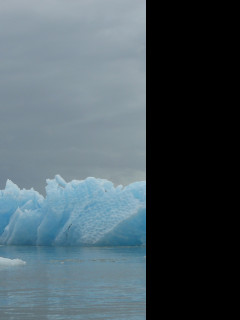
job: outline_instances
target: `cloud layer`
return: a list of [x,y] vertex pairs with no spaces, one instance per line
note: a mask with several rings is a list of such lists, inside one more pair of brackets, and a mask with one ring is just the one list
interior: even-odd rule
[[109,179],[117,184],[127,184],[134,181],[145,179],[145,39],[145,0],[80,0],[44,0],[40,1],[30,0],[21,1],[15,0],[6,1],[0,0],[0,39],[1,43],[0,60],[0,188],[4,187],[7,178],[13,180],[21,187],[34,187],[42,193],[44,189],[45,179],[59,173],[67,180],[76,179],[83,179],[89,176]]

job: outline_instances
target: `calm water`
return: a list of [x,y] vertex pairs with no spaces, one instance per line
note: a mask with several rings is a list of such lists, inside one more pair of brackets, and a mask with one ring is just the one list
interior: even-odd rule
[[140,320],[146,318],[146,249],[141,247],[115,247],[93,248],[61,247],[32,247],[0,246],[0,257],[13,259],[18,258],[26,261],[27,265],[4,268],[0,268],[0,320],[32,320],[57,319],[61,320],[88,319]]

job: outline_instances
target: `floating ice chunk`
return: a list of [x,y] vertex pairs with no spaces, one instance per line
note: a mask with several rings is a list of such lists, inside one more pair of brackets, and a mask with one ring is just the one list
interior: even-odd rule
[[113,183],[105,179],[97,179],[93,177],[89,177],[84,180],[74,180],[68,183],[59,175],[56,175],[54,179],[47,179],[46,194],[46,199],[33,189],[29,190],[21,190],[12,182],[9,179],[6,184],[6,188],[0,192],[0,244],[23,245],[65,245],[70,246],[141,245],[145,245],[146,241],[146,181],[132,183],[125,187],[122,186],[114,187]]
[[14,266],[25,265],[26,263],[25,261],[18,259],[11,259],[0,257],[0,267],[3,266]]

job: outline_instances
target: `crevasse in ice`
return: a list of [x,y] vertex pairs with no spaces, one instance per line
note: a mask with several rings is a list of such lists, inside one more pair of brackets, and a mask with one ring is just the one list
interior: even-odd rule
[[68,183],[59,175],[56,175],[54,179],[47,179],[46,194],[45,198],[33,189],[27,190],[24,189],[20,190],[18,186],[11,181],[7,180],[5,189],[0,191],[0,244],[15,245],[95,246],[122,246],[145,245],[146,241],[146,182],[144,181],[133,183],[125,187],[122,186],[114,187],[113,183],[107,180],[90,177],[84,180],[74,180]]

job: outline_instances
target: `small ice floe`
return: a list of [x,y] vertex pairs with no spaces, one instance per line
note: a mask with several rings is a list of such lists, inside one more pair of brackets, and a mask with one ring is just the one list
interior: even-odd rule
[[26,263],[25,261],[18,259],[11,259],[0,257],[0,267],[3,266],[14,266],[25,265]]

